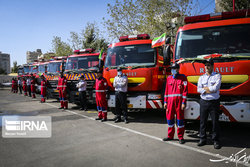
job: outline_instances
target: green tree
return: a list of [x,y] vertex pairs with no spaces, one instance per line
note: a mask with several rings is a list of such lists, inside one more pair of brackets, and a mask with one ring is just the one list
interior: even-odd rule
[[116,39],[120,37],[121,35],[138,33],[139,28],[140,24],[140,19],[144,18],[143,17],[142,14],[140,10],[142,8],[138,5],[137,1],[131,0],[124,0],[121,2],[117,0],[116,1],[114,5],[112,5],[108,3],[107,6],[108,7],[107,12],[110,16],[110,19],[107,19],[103,18],[104,22],[104,25],[107,29],[110,37],[114,39],[115,38]]
[[18,70],[17,61],[15,61],[13,62],[12,73],[17,73]]
[[116,38],[116,39],[123,35],[144,33],[148,33],[151,37],[155,37],[160,35],[165,32],[169,35],[172,31],[172,27],[168,25],[170,25],[174,22],[176,26],[175,29],[184,24],[183,20],[184,16],[191,14],[193,0],[121,0],[123,1],[116,0],[115,5],[108,4],[108,8],[107,12],[110,16],[110,19],[103,18],[104,22],[104,26],[107,28],[109,35],[112,39]]
[[77,32],[70,32],[70,39],[69,40],[71,44],[72,49],[74,50],[78,50],[82,48],[83,39],[82,41],[82,39]]
[[[247,9],[250,8],[250,1],[248,0],[235,0],[235,10]],[[233,11],[233,0],[221,0],[219,3],[219,4],[221,7],[223,11]]]
[[52,42],[52,52],[54,52],[56,57],[61,56],[67,56],[71,54],[72,54],[72,50],[70,46],[70,45],[65,42],[62,41],[61,38],[62,37],[54,36]]
[[101,37],[99,28],[96,25],[96,23],[87,23],[87,24],[83,30],[79,34],[75,32],[71,32],[71,35],[69,40],[71,44],[71,47],[75,50],[80,49],[93,48],[98,51],[99,50],[103,49],[102,48],[106,51],[108,46],[108,44],[104,38],[102,37]]

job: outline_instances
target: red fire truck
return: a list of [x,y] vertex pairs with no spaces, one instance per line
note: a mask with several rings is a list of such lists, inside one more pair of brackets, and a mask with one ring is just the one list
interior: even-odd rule
[[249,78],[250,74],[250,30],[250,10],[240,10],[242,11],[230,12],[224,12],[216,14],[209,14],[184,18],[186,24],[177,31],[173,57],[180,65],[180,72],[186,75],[188,79],[188,99],[187,108],[185,112],[185,118],[193,120],[199,119],[199,95],[197,92],[197,83],[200,76],[205,73],[204,65],[202,63],[203,59],[213,58],[214,62],[214,70],[222,75],[222,80],[220,93],[221,107],[222,113],[219,119],[223,121],[240,122],[250,122],[250,82]]
[[65,66],[67,57],[55,57],[52,59],[47,63],[46,62],[47,67],[46,70],[45,77],[47,81],[47,85],[48,89],[47,88],[48,97],[51,98],[59,98],[59,91],[57,89],[58,81],[60,74],[60,72],[63,72],[64,66]]
[[47,73],[47,66],[49,62],[50,61],[42,61],[44,62],[39,62],[38,69],[37,77],[41,77],[39,76],[44,75]]
[[128,78],[128,87],[127,104],[129,109],[163,109],[163,97],[166,74],[169,73],[169,69],[167,73],[167,65],[164,65],[163,58],[163,51],[162,47],[152,48],[150,36],[147,34],[142,34],[138,35],[123,36],[119,38],[120,42],[111,44],[109,47],[104,65],[104,70],[103,72],[104,76],[107,80],[111,90],[108,101],[108,105],[112,110],[115,106],[115,94],[113,86],[114,77],[117,75],[117,67],[122,68],[122,72],[126,74]]
[[88,103],[93,104],[95,104],[95,99],[94,86],[95,80],[97,76],[96,72],[99,68],[99,61],[98,57],[100,53],[94,51],[96,50],[92,48],[87,48],[89,49],[75,50],[73,55],[69,56],[68,56],[66,64],[66,66],[64,74],[68,80],[67,85],[68,92],[69,96],[69,102],[78,103],[79,101],[78,95],[79,95],[78,89],[76,85],[79,81],[79,77],[84,74],[87,85],[86,92]]

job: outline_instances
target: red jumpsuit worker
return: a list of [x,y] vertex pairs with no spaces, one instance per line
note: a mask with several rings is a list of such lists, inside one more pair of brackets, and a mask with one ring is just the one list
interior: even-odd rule
[[68,102],[66,98],[67,94],[67,80],[65,76],[61,73],[61,75],[58,81],[57,91],[58,89],[59,91],[59,98],[61,105],[62,106],[58,109],[64,109],[62,108],[68,109]]
[[45,78],[42,74],[41,76],[41,80],[42,78],[41,83],[41,103],[44,103],[45,102],[46,92],[46,84],[47,86]]
[[12,87],[11,92],[15,93],[14,92],[14,81],[15,83],[14,78],[12,78],[12,86],[11,84]]
[[98,113],[98,118],[96,118],[96,120],[107,121],[107,106],[106,91],[107,87],[108,89],[108,84],[106,79],[102,76],[102,71],[98,70],[97,72],[97,76],[95,84],[96,96],[96,101]]
[[172,75],[168,76],[166,83],[166,86],[164,98],[164,107],[166,110],[166,115],[168,126],[168,137],[163,139],[163,141],[173,140],[175,131],[175,116],[176,114],[177,122],[177,132],[180,144],[184,144],[185,143],[184,138],[183,139],[185,129],[184,126],[184,110],[186,106],[187,92],[187,79],[185,75],[181,74],[179,74],[179,64],[176,63],[171,66],[171,71]]
[[23,86],[24,96],[27,96],[27,86],[25,78],[23,78]]
[[17,81],[14,77],[12,80],[12,87],[13,93],[18,93]]
[[31,90],[32,98],[36,98],[35,91],[35,77],[33,76],[31,76]]

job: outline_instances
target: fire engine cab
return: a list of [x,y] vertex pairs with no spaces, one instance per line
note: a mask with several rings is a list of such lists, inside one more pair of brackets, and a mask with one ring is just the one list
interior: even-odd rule
[[197,84],[199,77],[205,73],[204,64],[201,62],[205,59],[213,58],[214,62],[214,71],[220,73],[222,77],[220,92],[220,98],[221,104],[220,108],[222,113],[219,119],[223,121],[240,122],[250,122],[250,82],[249,78],[250,74],[250,17],[250,9],[233,12],[226,12],[215,14],[209,14],[184,18],[186,24],[178,30],[175,43],[173,56],[174,60],[180,64],[180,73],[185,74],[188,80],[188,100],[187,107],[185,111],[185,119],[189,119],[194,120],[199,119],[199,95],[197,92]]
[[150,36],[147,34],[141,34],[139,35],[121,36],[118,43],[114,43],[109,46],[107,54],[104,65],[103,76],[107,79],[110,89],[111,90],[109,94],[108,105],[111,109],[115,107],[115,94],[113,84],[114,79],[117,74],[117,67],[121,68],[123,73],[127,75],[128,79],[128,85],[127,104],[129,109],[163,109],[163,92],[164,84],[166,76],[166,69],[167,65],[164,65],[163,58],[163,51],[162,47],[152,48]]
[[96,72],[99,68],[99,61],[98,57],[100,53],[99,52],[95,52],[95,49],[91,48],[86,49],[76,50],[75,50],[73,55],[68,56],[66,64],[66,66],[64,74],[68,80],[67,84],[67,88],[69,92],[69,101],[74,103],[78,103],[79,101],[79,94],[78,89],[76,86],[79,81],[80,76],[83,75],[85,76],[85,79],[87,83],[86,92],[88,103],[93,104],[95,104],[95,99],[94,86],[95,80],[97,76]]
[[65,67],[67,57],[66,56],[62,56],[60,57],[55,57],[48,62],[47,64],[45,77],[47,81],[47,85],[48,91],[47,89],[48,97],[51,98],[59,98],[59,91],[56,89],[58,84],[58,80],[60,76],[60,73],[63,72],[64,67]]

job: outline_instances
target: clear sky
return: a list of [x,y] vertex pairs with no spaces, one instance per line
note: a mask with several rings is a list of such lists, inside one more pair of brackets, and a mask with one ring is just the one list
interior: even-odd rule
[[[10,54],[11,58],[11,66],[13,66],[13,61],[17,61],[18,65],[26,63],[26,51],[36,51],[36,49],[41,49],[43,53],[49,52],[52,46],[51,43],[53,36],[57,36],[61,37],[63,41],[68,42],[71,31],[80,32],[85,26],[87,22],[94,22],[98,23],[98,27],[102,30],[102,17],[109,17],[107,14],[107,3],[113,4],[116,0],[0,0],[0,50],[1,52]],[[214,0],[199,0],[199,9],[202,9],[201,13],[212,13],[214,10],[215,4]]]

